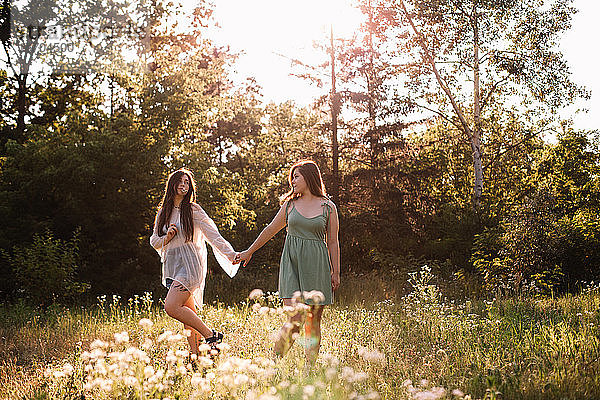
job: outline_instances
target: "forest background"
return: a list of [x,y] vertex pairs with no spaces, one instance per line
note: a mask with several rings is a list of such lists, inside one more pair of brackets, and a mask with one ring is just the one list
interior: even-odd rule
[[[475,297],[525,293],[537,296],[574,290],[600,278],[600,155],[597,131],[579,131],[557,111],[591,94],[573,82],[558,43],[576,11],[569,0],[537,1],[362,0],[357,4],[365,21],[352,39],[323,38],[315,47],[323,62],[313,65],[292,59],[292,72],[324,91],[310,107],[261,101],[261,87],[250,76],[242,85],[230,79],[238,58],[228,47],[216,46],[204,32],[215,26],[210,2],[200,2],[192,15],[178,14],[175,4],[157,1],[103,5],[81,0],[76,8],[56,2],[3,3],[0,128],[0,299],[12,302],[22,298],[39,305],[79,302],[107,294],[130,296],[148,291],[161,296],[159,257],[147,242],[168,173],[183,166],[195,172],[198,200],[237,250],[245,249],[278,211],[280,195],[288,189],[287,172],[295,161],[309,157],[320,165],[327,188],[339,209],[342,276],[380,277],[382,297],[402,294],[409,273],[429,264],[447,296]],[[210,261],[209,300],[239,301],[254,287],[275,291],[278,262],[284,236],[282,232],[232,281]],[[113,30],[96,40],[76,34],[69,43],[86,52],[57,52],[53,37],[39,26],[112,26]],[[43,16],[20,31],[6,28]],[[189,18],[184,31],[177,27],[183,18]],[[345,288],[364,298],[371,294]]]

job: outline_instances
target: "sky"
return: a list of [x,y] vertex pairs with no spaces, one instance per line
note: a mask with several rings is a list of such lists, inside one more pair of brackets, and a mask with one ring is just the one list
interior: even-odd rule
[[[228,44],[235,51],[242,51],[237,67],[237,79],[253,76],[262,87],[263,100],[278,102],[293,100],[300,105],[307,105],[324,91],[304,80],[290,75],[292,70],[290,58],[299,58],[310,63],[318,61],[314,58],[317,53],[313,48],[313,42],[327,37],[331,24],[337,37],[349,37],[360,23],[361,17],[359,11],[353,8],[348,0],[217,0],[214,16],[221,28],[209,34],[219,43]],[[600,2],[596,0],[574,0],[574,6],[580,11],[573,18],[571,30],[565,34],[561,41],[560,47],[570,67],[573,81],[591,91],[593,95],[589,101],[580,101],[573,106],[561,111],[562,118],[573,117],[576,129],[600,129],[600,77],[598,65],[600,61],[600,51],[597,43],[600,39]],[[189,7],[194,0],[184,0],[184,6]],[[587,113],[576,110],[584,108],[588,109]]]

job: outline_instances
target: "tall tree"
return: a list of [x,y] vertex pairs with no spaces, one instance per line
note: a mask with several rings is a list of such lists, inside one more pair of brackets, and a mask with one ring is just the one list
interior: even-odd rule
[[484,155],[482,143],[485,133],[483,129],[487,111],[494,102],[510,103],[521,100],[521,107],[528,108],[543,106],[551,110],[570,103],[578,96],[585,96],[586,92],[571,81],[567,64],[557,47],[560,34],[570,28],[572,15],[577,11],[571,6],[572,0],[520,0],[498,1],[476,0],[392,0],[381,2],[383,6],[391,10],[393,24],[390,30],[398,44],[398,57],[402,60],[401,68],[407,78],[406,85],[412,92],[403,100],[444,119],[456,127],[471,147],[473,178],[473,205],[476,210],[481,202],[484,184]]

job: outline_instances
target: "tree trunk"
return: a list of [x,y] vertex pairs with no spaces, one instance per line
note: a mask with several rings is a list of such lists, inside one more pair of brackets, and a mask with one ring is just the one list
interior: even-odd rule
[[27,103],[26,99],[27,91],[27,74],[21,74],[17,76],[18,87],[17,92],[17,122],[16,126],[15,133],[13,137],[17,142],[21,143],[24,141],[25,133],[25,117],[27,110]]
[[474,4],[473,11],[474,47],[473,60],[473,65],[474,77],[473,81],[474,99],[473,105],[474,127],[471,137],[471,145],[473,157],[474,177],[473,204],[475,211],[479,208],[481,201],[483,182],[482,157],[481,144],[481,123],[480,90],[480,70],[478,38],[478,18],[476,6]]
[[339,111],[340,104],[339,103],[339,97],[336,91],[335,58],[335,54],[333,34],[333,28],[331,25],[331,77],[332,81],[331,98],[331,115],[332,123],[331,121],[332,135],[332,167],[333,179],[331,193],[334,203],[339,205],[339,181],[338,150],[337,123],[337,118]]

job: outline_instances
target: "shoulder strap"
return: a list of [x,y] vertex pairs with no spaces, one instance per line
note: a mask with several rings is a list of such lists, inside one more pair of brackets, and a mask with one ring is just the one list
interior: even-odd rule
[[329,216],[331,212],[331,206],[326,198],[325,201],[322,205],[323,209],[323,214],[325,218],[325,225],[327,228]]
[[285,213],[286,221],[286,226],[288,221],[288,216],[289,212],[288,212],[291,200],[288,200],[286,203],[286,209]]

